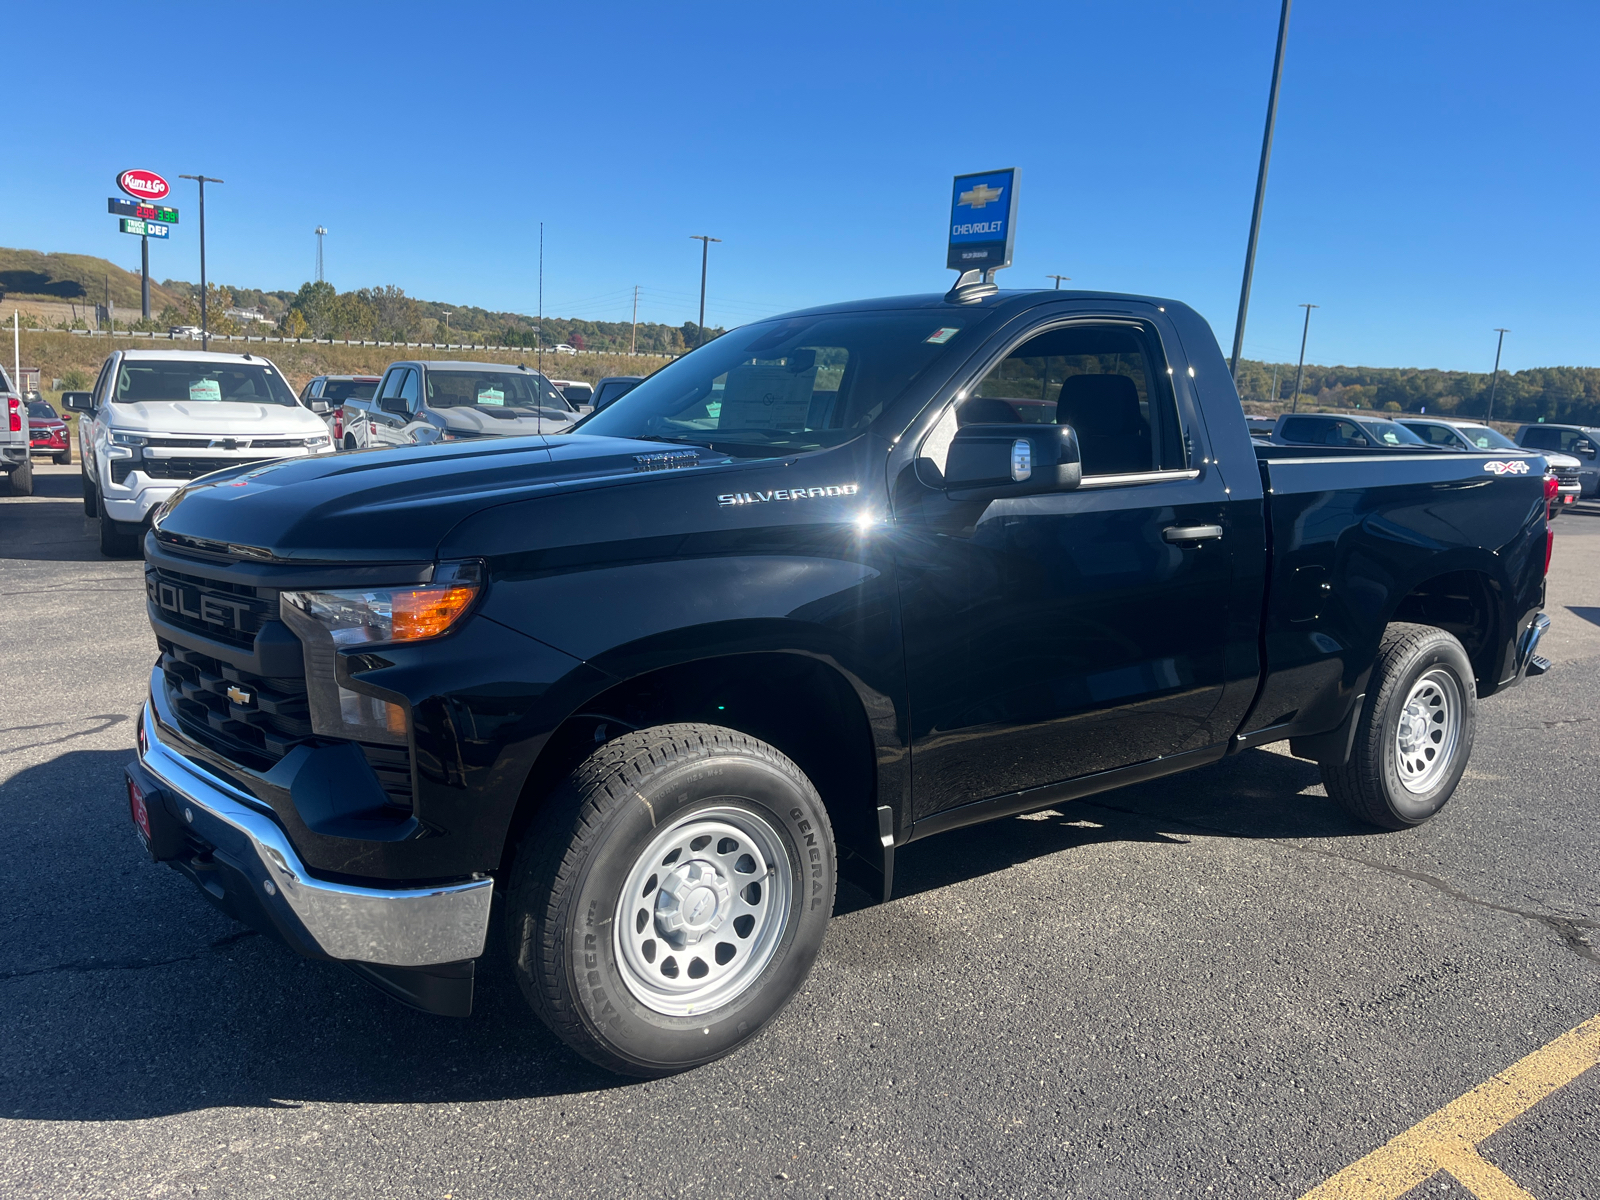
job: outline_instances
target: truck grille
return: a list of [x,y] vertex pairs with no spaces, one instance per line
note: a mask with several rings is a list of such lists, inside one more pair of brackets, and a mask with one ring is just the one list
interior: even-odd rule
[[227,583],[156,567],[146,567],[147,599],[159,612],[163,620],[190,631],[243,648],[251,648],[262,625],[276,616],[276,593],[260,596],[254,587]]
[[189,480],[211,472],[231,467],[253,465],[265,460],[217,457],[193,457],[189,458],[147,458],[139,460],[122,459],[111,461],[111,477],[113,483],[122,484],[136,468],[148,477],[154,479]]
[[[165,639],[157,639],[168,698],[184,732],[213,751],[252,770],[267,771],[295,747],[314,740],[304,678],[258,677]],[[410,810],[413,802],[410,748],[357,743],[391,804]]]
[[1552,472],[1562,486],[1572,486],[1580,483],[1579,468],[1552,468]]

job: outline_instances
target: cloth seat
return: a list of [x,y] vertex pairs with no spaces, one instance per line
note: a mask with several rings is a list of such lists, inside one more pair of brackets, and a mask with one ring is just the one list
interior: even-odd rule
[[1081,374],[1067,377],[1062,386],[1056,412],[1056,424],[1071,425],[1078,437],[1084,475],[1124,474],[1153,470],[1150,431],[1140,408],[1136,385],[1130,377],[1118,374]]

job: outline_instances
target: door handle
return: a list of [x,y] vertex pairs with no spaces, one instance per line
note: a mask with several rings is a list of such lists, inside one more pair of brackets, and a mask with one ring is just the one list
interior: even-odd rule
[[1220,525],[1210,524],[1206,525],[1175,526],[1164,528],[1162,537],[1166,542],[1174,544],[1191,543],[1220,538],[1224,531]]

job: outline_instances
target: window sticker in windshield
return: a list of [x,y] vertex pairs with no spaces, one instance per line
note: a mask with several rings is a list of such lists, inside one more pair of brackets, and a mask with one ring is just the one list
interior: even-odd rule
[[928,343],[942,345],[948,342],[959,330],[953,327],[943,327],[938,329],[924,340]]
[[801,371],[793,371],[790,366],[748,362],[734,367],[727,374],[718,420],[718,428],[786,430],[803,430],[811,401],[816,371],[813,354],[812,365]]
[[490,386],[480,386],[477,396],[478,405],[503,406],[505,402],[503,390]]
[[199,401],[221,401],[221,390],[219,381],[212,379],[201,379],[190,382],[188,390],[190,400]]
[[1394,445],[1400,444],[1398,436],[1391,432],[1386,432],[1382,434],[1383,439],[1387,444]]

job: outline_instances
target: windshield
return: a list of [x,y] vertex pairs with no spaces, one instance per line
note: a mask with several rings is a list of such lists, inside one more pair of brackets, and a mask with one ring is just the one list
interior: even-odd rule
[[1383,445],[1428,445],[1425,441],[1411,430],[1397,422],[1380,419],[1368,419],[1361,422],[1363,428]]
[[374,378],[369,380],[329,380],[325,383],[323,393],[318,399],[333,402],[343,402],[350,399],[369,400],[375,395],[379,380]]
[[961,335],[962,327],[983,315],[899,311],[806,316],[776,320],[734,330],[655,373],[580,425],[584,433],[701,445],[737,456],[756,457],[814,450],[839,445],[857,436]]
[[1487,426],[1458,426],[1458,431],[1479,449],[1521,449],[1516,443],[1499,432]]
[[525,412],[531,415],[541,408],[571,412],[571,407],[547,379],[537,372],[442,369],[430,369],[427,374],[427,405],[432,408],[473,407],[491,409],[497,413]]
[[112,399],[120,403],[167,402],[230,402],[281,405],[298,408],[300,403],[275,369],[267,364],[125,360],[118,371]]
[[43,419],[58,418],[58,414],[48,403],[40,402],[29,402],[28,407],[29,417]]

